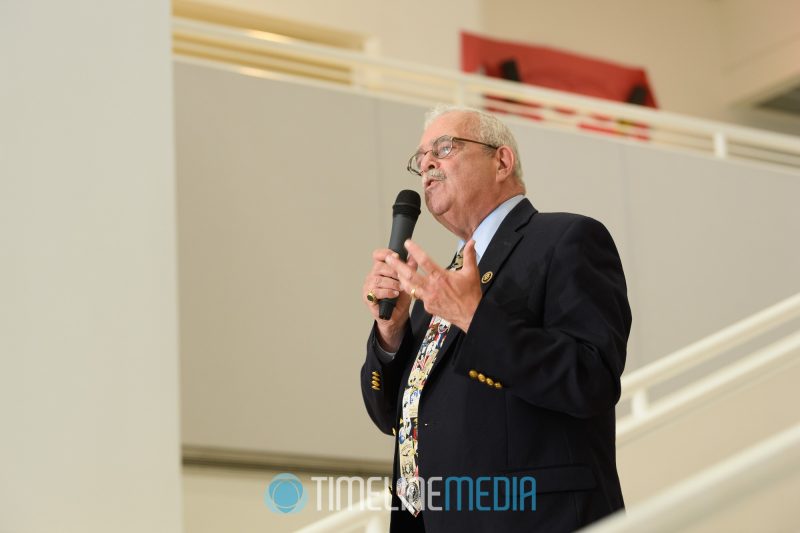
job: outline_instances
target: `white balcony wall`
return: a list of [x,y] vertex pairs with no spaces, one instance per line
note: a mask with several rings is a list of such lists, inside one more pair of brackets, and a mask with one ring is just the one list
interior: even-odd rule
[[[359,299],[372,248],[386,245],[392,200],[401,188],[419,188],[419,181],[404,171],[406,160],[418,142],[424,108],[340,90],[268,80],[178,62],[175,70],[179,221],[180,303],[181,307],[183,436],[184,444],[350,458],[390,460],[392,441],[374,430],[362,407],[358,375],[370,320]],[[800,197],[800,174],[777,167],[740,163],[596,135],[554,130],[533,122],[508,119],[519,140],[530,199],[541,211],[578,211],[604,221],[616,239],[627,274],[634,319],[628,369],[637,368],[800,290],[800,252],[795,243],[800,221],[794,198]],[[456,242],[423,211],[415,238],[443,263],[451,255]]]

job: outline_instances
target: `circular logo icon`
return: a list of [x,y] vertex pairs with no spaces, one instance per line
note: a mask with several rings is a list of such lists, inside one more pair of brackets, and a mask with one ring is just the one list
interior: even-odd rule
[[275,476],[268,486],[264,496],[265,502],[270,511],[283,514],[296,513],[303,509],[307,502],[308,495],[304,490],[302,483],[297,477],[289,473],[280,473]]

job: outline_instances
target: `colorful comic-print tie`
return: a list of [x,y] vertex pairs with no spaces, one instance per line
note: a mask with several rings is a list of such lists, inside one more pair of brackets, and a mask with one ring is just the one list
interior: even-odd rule
[[[400,475],[397,480],[397,495],[406,508],[412,515],[417,516],[422,509],[423,495],[418,469],[417,445],[418,439],[418,409],[421,393],[437,355],[451,326],[450,322],[438,316],[433,316],[412,367],[402,401],[402,415],[397,436],[400,468]],[[450,270],[459,270],[463,264],[463,248],[456,255],[449,267]]]

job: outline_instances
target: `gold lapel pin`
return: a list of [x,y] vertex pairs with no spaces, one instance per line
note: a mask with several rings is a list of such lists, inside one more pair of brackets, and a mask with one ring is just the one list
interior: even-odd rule
[[491,280],[493,276],[493,272],[489,271],[484,274],[483,275],[481,279],[482,284],[486,284]]

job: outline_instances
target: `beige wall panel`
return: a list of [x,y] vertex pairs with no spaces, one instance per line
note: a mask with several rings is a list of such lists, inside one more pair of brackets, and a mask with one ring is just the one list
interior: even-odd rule
[[184,443],[296,453],[386,459],[392,442],[372,429],[369,419],[364,415],[359,383],[365,337],[371,322],[359,298],[363,279],[370,266],[370,250],[385,239],[385,220],[391,214],[378,195],[374,101],[358,96],[178,64],[176,68],[179,246],[183,389],[183,435]]
[[800,181],[796,173],[760,165],[730,162],[684,153],[630,146],[624,150],[624,172],[629,180],[630,234],[637,287],[639,340],[644,362],[650,362],[800,291],[800,249],[796,244],[800,232],[800,214],[796,207],[796,198],[800,197]]

